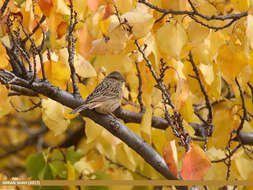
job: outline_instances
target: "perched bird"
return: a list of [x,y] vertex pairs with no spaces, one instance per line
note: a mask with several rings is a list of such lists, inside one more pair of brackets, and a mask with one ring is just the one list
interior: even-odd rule
[[95,110],[99,113],[106,114],[110,114],[113,116],[115,116],[111,113],[118,108],[121,104],[122,99],[123,95],[123,91],[122,87],[125,80],[121,74],[117,71],[113,71],[115,72],[112,72],[104,78],[104,79],[85,100],[84,104],[83,104],[72,111],[73,114],[78,113],[86,109],[91,109],[95,108]]

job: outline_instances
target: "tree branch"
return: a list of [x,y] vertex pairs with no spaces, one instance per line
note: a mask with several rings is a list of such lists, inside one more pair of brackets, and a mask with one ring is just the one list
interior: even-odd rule
[[[169,14],[176,15],[187,15],[191,18],[196,22],[210,29],[214,29],[216,31],[226,28],[233,24],[235,21],[240,19],[248,15],[248,12],[244,12],[233,14],[223,16],[221,15],[216,15],[208,16],[200,13],[192,3],[190,0],[187,1],[190,3],[192,10],[194,11],[187,11],[171,10],[163,9],[156,6],[150,3],[145,0],[140,0],[137,2],[144,4],[152,9],[164,14],[155,22],[159,21],[158,22],[162,19],[167,15]],[[197,17],[199,17],[207,21],[216,20],[224,21],[227,20],[232,20],[223,26],[212,26],[205,23],[198,19]]]

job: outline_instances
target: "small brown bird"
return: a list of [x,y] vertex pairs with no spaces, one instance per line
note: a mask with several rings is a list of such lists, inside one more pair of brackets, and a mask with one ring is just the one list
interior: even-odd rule
[[95,109],[99,113],[105,114],[109,114],[113,115],[112,112],[116,110],[121,104],[122,99],[123,95],[123,91],[122,87],[125,80],[119,72],[115,71],[113,72],[112,72],[104,78],[104,79],[95,89],[86,99],[84,103],[80,106],[75,109],[71,112],[73,114],[78,113],[86,109]]

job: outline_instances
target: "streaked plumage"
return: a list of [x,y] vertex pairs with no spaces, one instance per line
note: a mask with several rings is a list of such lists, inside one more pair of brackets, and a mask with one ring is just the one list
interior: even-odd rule
[[121,105],[122,98],[123,96],[123,92],[122,87],[125,80],[119,72],[116,71],[112,72],[104,78],[104,79],[85,100],[84,104],[83,104],[72,111],[73,114],[78,113],[85,109],[94,109],[94,107],[97,112],[104,114],[112,113],[115,110]]

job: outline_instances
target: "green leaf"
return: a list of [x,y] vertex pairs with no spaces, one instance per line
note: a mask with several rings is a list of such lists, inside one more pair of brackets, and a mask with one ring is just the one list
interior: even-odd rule
[[84,155],[84,153],[79,149],[75,151],[74,148],[74,146],[69,147],[66,151],[66,157],[69,162],[73,165],[74,165],[74,163],[80,160]]
[[41,171],[42,171],[45,166],[46,162],[44,157],[42,153],[35,155],[29,155],[27,159],[26,160],[26,165],[27,175],[32,177],[33,180],[37,180],[39,179],[39,175]]
[[52,154],[51,157],[52,162],[53,161],[58,160],[59,161],[63,161],[64,159],[64,157],[62,153],[59,149],[54,149]]
[[41,180],[49,180],[54,179],[53,176],[52,170],[51,169],[49,165],[47,164],[46,164],[41,172],[40,171],[39,178]]
[[68,178],[67,177],[67,169],[65,164],[64,161],[56,160],[55,160],[51,162],[50,161],[49,165],[52,171],[52,173],[55,179],[57,177],[64,179]]
[[[46,164],[41,172],[40,171],[39,178],[41,180],[50,180],[54,179],[52,170],[51,169],[49,165],[50,164]],[[58,186],[41,186],[40,190],[63,190],[63,188]]]

